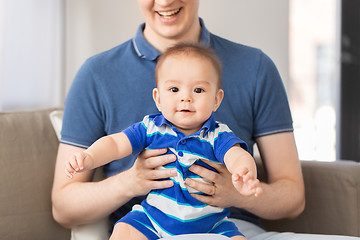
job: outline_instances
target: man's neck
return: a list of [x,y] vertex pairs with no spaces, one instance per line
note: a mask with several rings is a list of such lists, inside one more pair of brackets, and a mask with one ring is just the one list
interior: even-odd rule
[[147,28],[145,24],[144,35],[145,39],[155,48],[162,53],[168,48],[178,43],[182,42],[186,42],[195,43],[199,42],[201,33],[201,27],[200,22],[199,24],[194,26],[191,30],[184,35],[179,37],[169,38],[164,37],[154,33],[151,29]]

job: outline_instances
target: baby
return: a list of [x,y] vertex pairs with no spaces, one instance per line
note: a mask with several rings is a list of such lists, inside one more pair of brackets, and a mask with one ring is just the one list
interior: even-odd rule
[[246,239],[232,222],[228,220],[229,210],[204,204],[191,196],[192,193],[201,194],[185,184],[185,179],[190,178],[203,182],[207,182],[187,169],[195,163],[216,171],[202,161],[202,159],[223,163],[232,175],[233,184],[237,191],[246,196],[259,195],[263,192],[257,177],[255,162],[251,155],[247,152],[247,146],[245,142],[235,136],[226,125],[215,121],[213,112],[217,110],[220,105],[224,95],[221,85],[221,77],[222,73],[219,59],[211,49],[200,45],[183,43],[168,49],[159,59],[155,72],[157,88],[153,89],[153,98],[158,109],[161,113],[145,116],[142,122],[133,125],[121,132],[103,137],[98,140],[86,150],[75,155],[65,164],[65,172],[70,178],[78,172],[89,170],[135,153],[139,153],[146,148],[150,149],[169,148],[168,153],[177,155],[177,161],[162,167],[165,168],[176,168],[177,176],[172,178],[174,184],[172,188],[152,190],[146,199],[139,205],[135,205],[132,211],[116,223],[111,239],[157,239],[168,236],[193,233],[218,233],[237,240]]

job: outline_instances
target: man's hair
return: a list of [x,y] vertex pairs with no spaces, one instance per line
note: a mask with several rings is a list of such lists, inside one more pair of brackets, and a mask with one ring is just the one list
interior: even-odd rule
[[219,58],[213,49],[203,44],[185,43],[179,43],[167,49],[158,59],[157,65],[155,71],[155,75],[156,85],[158,82],[158,72],[162,64],[166,58],[173,56],[184,56],[199,57],[204,59],[210,62],[213,66],[218,76],[218,88],[221,88],[222,84],[222,69],[221,62]]

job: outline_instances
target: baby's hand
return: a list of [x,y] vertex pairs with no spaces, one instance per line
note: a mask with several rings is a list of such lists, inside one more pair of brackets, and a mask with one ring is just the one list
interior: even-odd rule
[[65,172],[68,177],[71,178],[78,172],[84,171],[90,169],[92,164],[91,156],[84,152],[80,152],[75,154],[70,158],[70,160],[65,163]]
[[261,187],[260,188],[260,183],[258,179],[255,179],[254,174],[253,174],[246,168],[244,168],[240,173],[236,173],[232,174],[232,181],[234,186],[238,191],[240,193],[243,195],[247,196],[254,195],[255,197],[259,196],[262,192],[263,191]]

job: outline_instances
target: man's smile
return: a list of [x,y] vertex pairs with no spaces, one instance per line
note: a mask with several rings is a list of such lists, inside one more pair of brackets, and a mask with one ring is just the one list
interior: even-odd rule
[[168,11],[156,11],[160,16],[166,18],[170,18],[176,15],[180,12],[182,8],[179,8],[174,10]]

